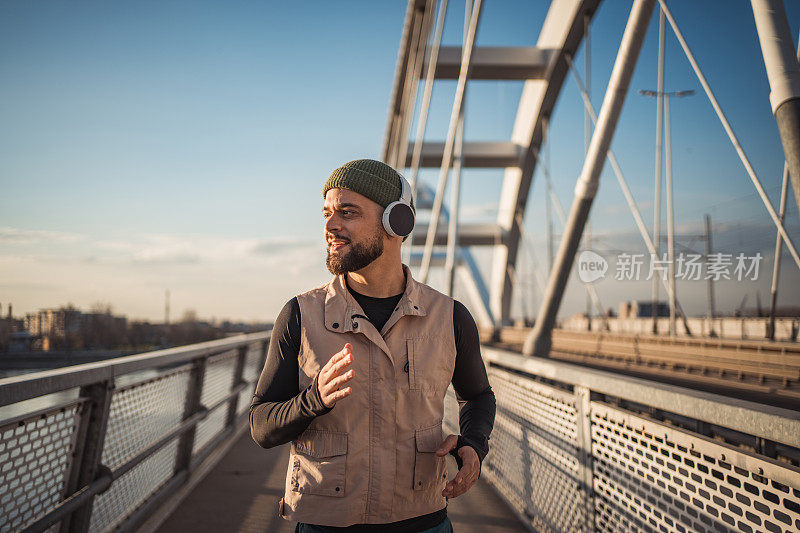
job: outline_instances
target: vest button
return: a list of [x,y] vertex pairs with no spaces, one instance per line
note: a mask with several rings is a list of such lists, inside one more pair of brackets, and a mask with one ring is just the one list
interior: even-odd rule
[[358,324],[357,322],[353,322],[353,328],[356,329],[358,328]]
[[333,322],[331,326],[333,327],[331,328],[338,329],[339,325],[337,322]]

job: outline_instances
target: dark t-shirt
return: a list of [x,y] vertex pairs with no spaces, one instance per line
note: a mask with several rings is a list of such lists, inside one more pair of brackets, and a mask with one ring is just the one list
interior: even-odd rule
[[[330,411],[322,402],[315,378],[310,386],[301,391],[298,386],[301,313],[297,299],[293,298],[283,308],[275,322],[265,365],[258,382],[250,408],[250,424],[253,437],[261,446],[268,448],[289,442],[305,431],[314,418]],[[487,377],[481,356],[477,327],[466,306],[455,300],[453,314],[456,357],[452,382],[460,408],[459,415],[460,434],[458,446],[469,445],[475,450],[482,461],[488,451],[488,439],[493,427],[495,412],[495,399]],[[446,508],[433,513],[389,524],[356,525],[345,528],[331,528],[332,531],[345,531],[349,532],[374,530],[404,532],[415,532],[430,528],[440,523],[446,515]],[[402,294],[385,298],[375,298],[357,293],[348,287],[349,291],[362,308],[368,320],[380,331],[383,327],[401,298]],[[460,465],[460,458],[454,449],[452,453]]]

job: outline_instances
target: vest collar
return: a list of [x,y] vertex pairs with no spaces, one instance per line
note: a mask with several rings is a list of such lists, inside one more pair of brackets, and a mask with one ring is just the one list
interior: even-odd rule
[[[325,328],[333,332],[349,332],[354,331],[353,322],[364,315],[363,310],[350,293],[346,285],[345,279],[346,273],[334,277],[326,287],[325,310]],[[406,281],[406,286],[403,294],[394,312],[387,323],[385,329],[395,322],[402,316],[406,315],[417,316],[426,316],[426,311],[420,300],[420,284],[413,279],[409,267],[404,264],[402,266]]]

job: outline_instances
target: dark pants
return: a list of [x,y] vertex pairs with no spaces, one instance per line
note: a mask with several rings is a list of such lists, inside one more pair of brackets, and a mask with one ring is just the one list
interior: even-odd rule
[[[328,533],[336,530],[336,529],[315,525],[303,523],[298,523],[296,526],[295,533]],[[419,533],[453,533],[453,526],[448,516],[440,524],[431,528],[418,532]],[[381,533],[377,528],[374,533]]]

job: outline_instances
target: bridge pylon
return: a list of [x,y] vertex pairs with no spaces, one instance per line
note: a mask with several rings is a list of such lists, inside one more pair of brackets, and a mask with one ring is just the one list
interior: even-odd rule
[[[448,239],[446,211],[442,211],[443,195],[450,171],[462,168],[504,169],[496,221],[490,225],[457,220],[456,264],[468,286],[477,320],[482,327],[498,327],[509,324],[516,263],[523,235],[521,226],[547,126],[569,69],[567,58],[573,58],[583,38],[585,30],[597,8],[600,0],[553,0],[540,30],[536,47],[497,47],[472,45],[479,28],[481,2],[477,1],[465,28],[464,46],[440,46],[441,31],[435,32],[437,11],[434,0],[410,0],[407,9],[390,103],[382,159],[397,169],[408,169],[414,183],[420,168],[440,168],[439,182],[434,193],[418,188],[418,209],[431,208],[432,216],[428,225],[421,224],[414,230],[411,246],[426,245],[425,253],[411,255],[412,260],[418,259],[423,281],[431,267],[446,263],[432,253],[433,247],[446,244]],[[423,133],[410,140],[409,134],[415,111],[420,79],[429,84],[442,79],[459,79],[451,118],[461,114],[464,94],[472,80],[524,81],[510,140],[456,140],[457,121],[452,119],[446,140],[426,140]],[[483,280],[470,253],[471,247],[492,247],[491,275],[488,282]],[[426,89],[418,121],[426,121],[430,94]],[[438,10],[446,9],[447,1],[440,1]],[[435,68],[429,68],[431,58],[435,58]]]

